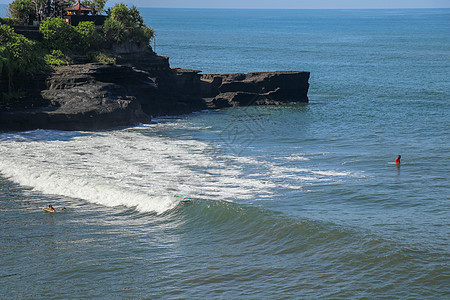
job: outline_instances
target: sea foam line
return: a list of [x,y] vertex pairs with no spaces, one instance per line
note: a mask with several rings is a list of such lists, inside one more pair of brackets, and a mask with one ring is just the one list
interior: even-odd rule
[[208,144],[193,140],[180,140],[141,134],[142,128],[136,131],[128,130],[107,132],[100,134],[77,134],[52,131],[38,131],[14,135],[1,135],[0,150],[1,155],[0,172],[18,184],[29,186],[40,192],[78,198],[94,203],[110,206],[122,205],[135,208],[140,211],[163,212],[174,207],[177,203],[173,198],[174,194],[218,200],[250,199],[256,194],[269,194],[268,185],[256,179],[243,178],[241,170],[238,166],[218,161],[208,154]]
[[[330,170],[319,170],[298,166],[304,164],[300,156],[295,156],[296,166],[287,165],[284,161],[280,163],[267,160],[263,157],[250,157],[231,155],[217,151],[218,147],[192,139],[180,139],[160,136],[159,132],[165,128],[164,124],[141,126],[137,128],[97,133],[67,132],[40,130],[16,134],[0,134],[0,173],[14,181],[44,193],[72,197],[107,206],[116,206],[121,205],[135,208],[139,211],[161,213],[174,207],[177,203],[172,195],[179,195],[214,200],[237,201],[249,199],[253,200],[270,198],[280,188],[301,189],[303,185],[323,181],[331,181],[335,177],[353,176],[350,172]],[[175,124],[169,123],[171,129]]]

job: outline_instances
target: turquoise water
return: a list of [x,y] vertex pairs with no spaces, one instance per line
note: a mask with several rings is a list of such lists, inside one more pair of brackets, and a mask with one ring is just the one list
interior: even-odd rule
[[[171,66],[200,69],[207,73],[291,70],[311,70],[310,104],[279,107],[249,107],[197,113],[177,118],[159,118],[156,124],[94,133],[46,131],[0,134],[0,252],[0,275],[4,298],[276,298],[394,298],[441,299],[449,296],[449,130],[450,10],[313,10],[309,11],[195,10],[144,9],[145,21],[157,29],[156,52],[171,57]],[[68,209],[52,215],[40,211],[48,202]],[[174,195],[190,196],[193,201],[181,204]],[[392,163],[400,153],[403,164],[398,168]]]

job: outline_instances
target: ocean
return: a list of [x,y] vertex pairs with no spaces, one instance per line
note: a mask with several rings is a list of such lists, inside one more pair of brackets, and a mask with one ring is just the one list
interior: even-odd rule
[[[225,10],[203,9],[141,9],[147,24],[155,28],[157,34],[153,46],[158,54],[170,57],[171,66],[201,70],[205,73],[224,73],[283,70],[311,71],[309,104],[233,108],[155,119],[153,124],[95,132],[70,132],[43,130],[0,134],[0,279],[3,298],[206,299],[349,299],[444,299],[450,296],[449,240],[450,200],[449,170],[450,138],[450,9],[370,10]],[[53,214],[44,213],[41,208],[50,204],[66,210]],[[399,154],[403,157],[401,167],[392,164]],[[181,202],[177,196],[189,197],[191,202]]]

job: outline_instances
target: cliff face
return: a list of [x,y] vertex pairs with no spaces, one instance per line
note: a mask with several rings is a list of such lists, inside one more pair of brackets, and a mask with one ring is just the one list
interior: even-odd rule
[[[45,87],[40,93],[42,98],[48,105],[36,108],[9,111],[0,113],[0,129],[7,130],[27,130],[39,128],[46,129],[77,130],[89,130],[102,129],[151,121],[149,117],[144,113],[135,98],[133,88],[137,86],[143,90],[152,89],[151,83],[144,82],[145,76],[140,76],[127,67],[97,64],[83,64],[56,68],[50,76],[44,79]],[[136,82],[128,82],[129,75],[135,75]],[[119,85],[115,83],[123,79],[124,83]]]
[[26,93],[30,95],[28,109],[12,109],[0,113],[0,130],[28,130],[37,128],[71,130],[95,130],[150,122],[151,116],[184,114],[204,109],[213,109],[233,106],[248,105],[282,104],[292,102],[307,102],[309,72],[264,72],[244,74],[201,75],[199,70],[170,69],[168,58],[158,56],[149,49],[143,52],[121,55],[117,60],[117,64],[85,64],[57,67],[49,74],[25,80],[24,88],[29,87]]

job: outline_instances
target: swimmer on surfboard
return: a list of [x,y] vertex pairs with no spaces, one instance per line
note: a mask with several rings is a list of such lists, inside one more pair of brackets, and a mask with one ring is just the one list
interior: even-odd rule
[[[56,211],[52,205],[53,204],[49,204],[48,207],[42,208],[44,211],[50,212],[54,213],[52,212],[56,212]],[[59,210],[61,211],[67,209],[64,207],[60,209]]]
[[400,156],[399,154],[395,161],[395,164],[400,165],[401,154]]

